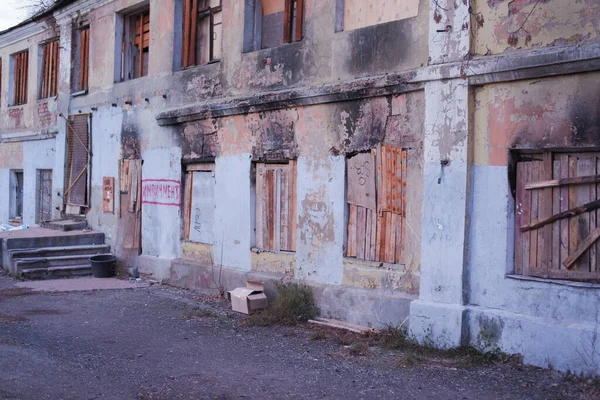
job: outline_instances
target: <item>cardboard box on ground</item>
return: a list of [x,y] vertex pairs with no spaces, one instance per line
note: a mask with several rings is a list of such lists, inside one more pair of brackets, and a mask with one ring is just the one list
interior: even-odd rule
[[228,298],[231,302],[233,310],[245,314],[250,314],[256,311],[266,308],[268,304],[267,298],[264,292],[263,284],[256,282],[247,281],[246,287],[240,287],[230,291],[227,293]]

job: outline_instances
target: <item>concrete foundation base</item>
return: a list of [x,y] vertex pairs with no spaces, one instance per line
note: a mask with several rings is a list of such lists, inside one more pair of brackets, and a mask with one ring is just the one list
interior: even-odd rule
[[599,325],[595,323],[584,323],[572,321],[539,318],[483,307],[469,307],[468,316],[470,344],[483,350],[490,351],[500,351],[510,354],[521,354],[524,363],[541,367],[555,369],[561,371],[568,371],[578,374],[596,374],[600,369],[600,348]]
[[464,306],[431,302],[420,300],[416,300],[411,303],[410,308],[410,335],[420,343],[422,344],[434,346],[438,348],[447,349],[460,346],[465,344],[466,309]]
[[[407,324],[411,302],[415,300],[414,296],[405,293],[379,290],[375,289],[363,289],[342,285],[330,285],[304,281],[312,287],[319,308],[323,317],[338,319],[357,324],[379,328],[390,326],[396,327]],[[280,282],[289,282],[295,280],[283,273],[245,271],[229,268],[222,268],[205,263],[180,259],[174,260],[167,265],[165,260],[149,260],[153,257],[139,257],[140,272],[152,275],[156,279],[166,284],[196,290],[210,294],[219,294],[219,288],[225,292],[241,286],[245,286],[247,281],[256,281],[264,284],[267,296],[272,300],[276,295],[276,284]]]

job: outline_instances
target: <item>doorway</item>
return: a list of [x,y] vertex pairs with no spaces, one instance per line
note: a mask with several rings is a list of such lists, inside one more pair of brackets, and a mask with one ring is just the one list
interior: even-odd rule
[[43,222],[50,221],[52,217],[52,170],[46,169],[37,170],[36,210],[35,223],[39,224]]
[[12,170],[10,174],[10,193],[9,214],[9,218],[11,222],[15,222],[19,223],[22,221],[23,211],[23,170]]

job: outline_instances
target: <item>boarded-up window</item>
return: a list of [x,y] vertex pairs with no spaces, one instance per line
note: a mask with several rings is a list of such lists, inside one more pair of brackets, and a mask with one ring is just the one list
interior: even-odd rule
[[296,161],[291,161],[287,164],[268,164],[260,163],[256,164],[256,247],[260,249],[279,251],[296,251]]
[[142,193],[142,160],[138,159],[120,159],[119,178],[119,214],[122,229],[121,236],[121,243],[124,249],[137,249],[137,254],[141,254],[141,215]]
[[184,237],[192,242],[212,244],[214,240],[215,184],[214,164],[210,163],[204,163],[200,164],[191,164],[186,166],[185,188],[184,199]]
[[40,74],[39,97],[41,100],[49,97],[55,97],[58,92],[59,62],[60,59],[59,54],[59,40],[55,39],[43,45],[41,49],[42,55]]
[[347,159],[347,200],[349,209],[346,252],[346,256],[372,261],[395,263],[403,263],[403,245],[405,218],[405,199],[407,150],[387,146],[383,146],[368,153],[362,153]]
[[206,64],[220,59],[221,55],[222,29],[222,12],[221,0],[184,0],[182,58],[182,67],[185,68],[195,65]]
[[122,17],[124,25],[123,29],[120,59],[120,81],[138,78],[148,74],[150,48],[150,12],[147,7],[146,9]]
[[89,66],[89,48],[90,36],[89,38],[90,30],[88,26],[75,30],[73,36],[73,44],[74,42],[72,57],[72,92],[80,92],[88,90]]
[[19,105],[27,103],[28,83],[28,56],[29,52],[27,50],[14,54],[12,57],[12,98],[11,105]]
[[244,51],[251,51],[278,46],[285,43],[289,43],[302,40],[303,30],[303,22],[304,0],[246,0],[246,9],[244,41]]
[[546,152],[538,154],[521,154],[517,166],[516,174],[515,247],[515,273],[547,278],[578,280],[600,280],[600,203],[600,152],[579,152],[565,153]]
[[66,143],[67,147],[66,162],[66,187],[64,195],[66,204],[84,207],[89,205],[89,178],[91,158],[89,123],[89,115],[84,114],[72,115],[68,117]]

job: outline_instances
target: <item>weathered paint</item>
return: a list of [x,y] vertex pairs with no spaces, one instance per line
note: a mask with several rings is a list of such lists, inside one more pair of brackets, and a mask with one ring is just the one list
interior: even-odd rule
[[186,259],[193,260],[202,263],[213,264],[213,249],[211,244],[198,243],[187,241],[183,241],[181,247],[182,245],[182,256]]
[[600,139],[597,133],[600,128],[600,73],[589,73],[551,78],[543,80],[529,80],[510,83],[487,85],[475,92],[475,145],[474,164],[482,165],[507,166],[509,149],[522,148],[546,148],[593,147],[600,146]]
[[582,43],[597,40],[600,32],[600,4],[594,0],[522,0],[518,1],[500,0],[477,0],[472,2],[473,8],[471,22],[474,26],[475,37],[474,44],[474,53],[488,55],[513,50]]
[[274,273],[284,274],[291,277],[295,277],[296,267],[295,253],[262,251],[253,251],[251,255],[252,271]]

